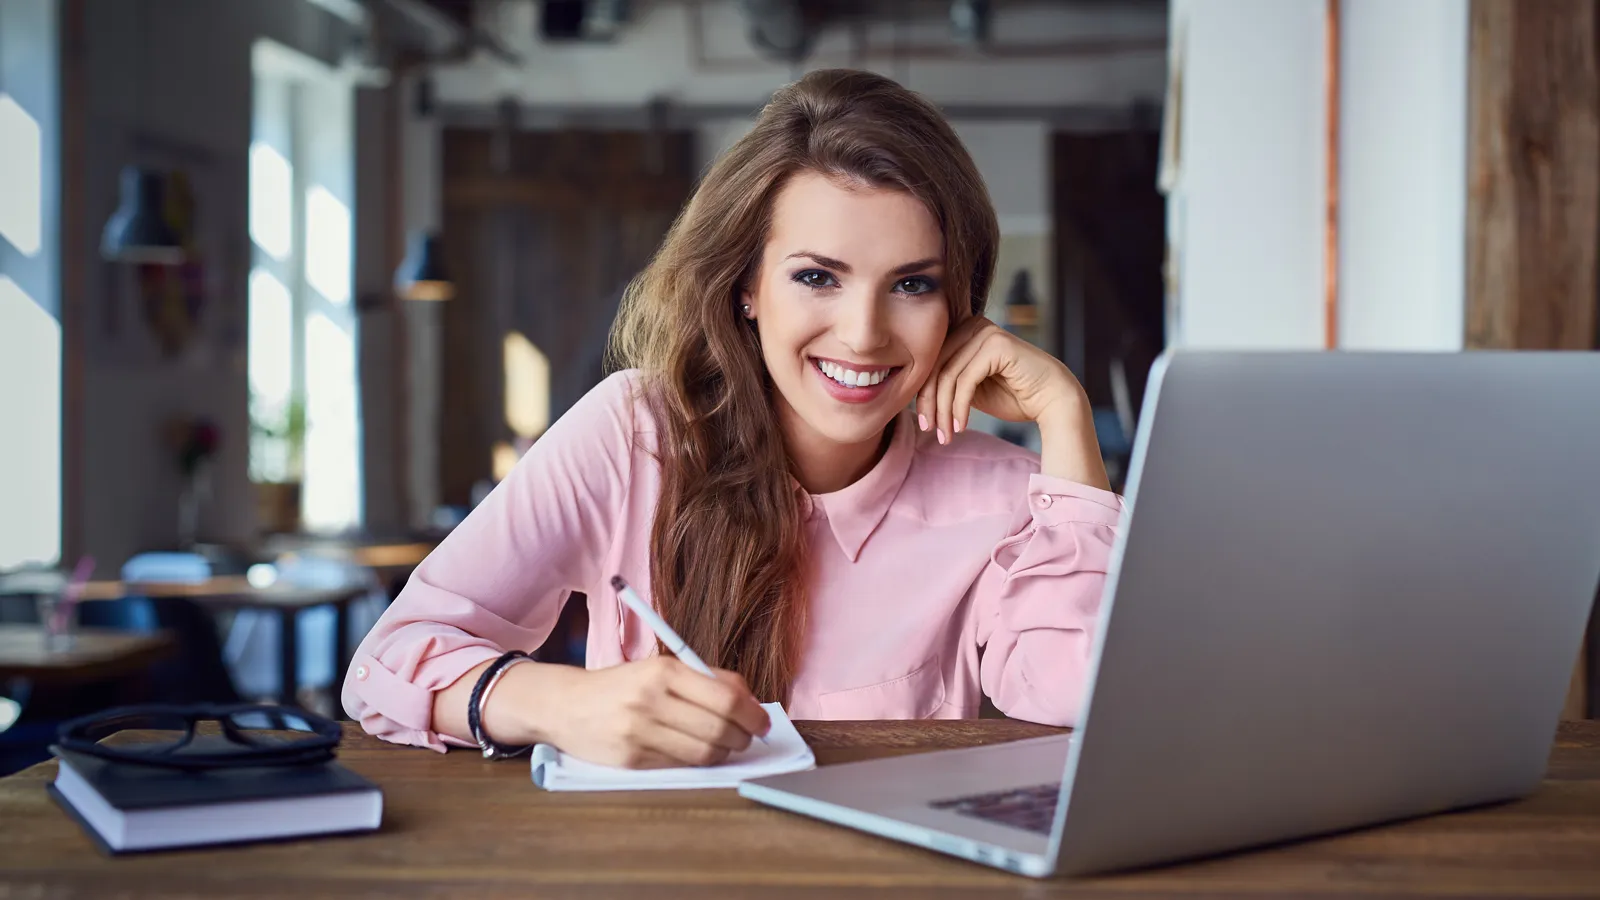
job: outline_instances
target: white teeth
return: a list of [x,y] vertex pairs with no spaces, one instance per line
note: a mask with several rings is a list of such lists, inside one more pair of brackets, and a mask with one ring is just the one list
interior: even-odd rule
[[842,385],[853,387],[870,386],[882,383],[889,376],[889,370],[879,370],[871,372],[865,372],[846,369],[838,364],[828,361],[818,360],[817,364],[820,370],[826,375]]

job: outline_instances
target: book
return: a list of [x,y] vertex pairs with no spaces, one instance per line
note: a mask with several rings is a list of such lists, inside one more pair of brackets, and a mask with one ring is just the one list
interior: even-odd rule
[[532,756],[532,780],[537,786],[550,791],[611,791],[732,788],[749,779],[812,769],[816,766],[814,754],[794,727],[780,703],[765,703],[772,727],[764,742],[755,740],[745,751],[733,754],[721,764],[713,766],[654,769],[628,769],[595,764],[572,757],[548,745],[536,745]]
[[110,854],[261,841],[376,830],[382,821],[382,793],[376,785],[333,761],[311,765],[186,771],[113,762],[53,747],[59,760],[58,775],[47,791],[79,823],[102,850]]

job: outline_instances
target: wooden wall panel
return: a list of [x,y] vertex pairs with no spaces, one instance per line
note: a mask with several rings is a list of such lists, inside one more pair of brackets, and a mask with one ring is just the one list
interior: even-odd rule
[[1474,0],[1471,15],[1467,345],[1474,348],[1593,349],[1596,335],[1596,251],[1600,244],[1600,90],[1596,67],[1596,3],[1592,0]]
[[1127,370],[1133,410],[1139,411],[1149,368],[1165,344],[1165,294],[1161,274],[1165,240],[1166,202],[1156,187],[1160,137],[1155,131],[1139,129],[1105,134],[1056,133],[1052,140],[1051,174],[1056,257],[1057,345],[1096,406],[1110,406],[1113,398],[1111,360],[1120,358]]

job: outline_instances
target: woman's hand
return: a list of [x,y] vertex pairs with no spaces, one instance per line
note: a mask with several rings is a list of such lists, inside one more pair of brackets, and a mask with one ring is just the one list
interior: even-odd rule
[[[497,742],[509,744],[545,741],[573,756],[594,763],[631,768],[649,768],[714,765],[750,745],[753,736],[767,734],[771,721],[739,674],[717,669],[717,678],[708,678],[670,656],[658,656],[594,671],[562,666],[520,665],[507,672],[485,711],[485,729]],[[502,738],[495,728],[518,732],[518,738]],[[530,676],[513,683],[512,675]]]
[[1086,405],[1080,385],[1064,363],[1030,343],[1002,329],[986,317],[972,317],[961,324],[947,337],[934,372],[917,395],[916,408],[922,430],[934,429],[943,444],[966,427],[970,410],[974,408],[1000,419],[1013,422],[1037,422],[1053,409],[1064,409],[1071,404]]
[[1041,472],[1110,490],[1099,450],[1087,396],[1067,365],[1039,348],[1001,328],[986,317],[972,317],[961,324],[947,337],[934,372],[918,393],[915,404],[921,430],[934,430],[942,444],[967,427],[972,408],[1009,422],[1037,422],[1042,435]]

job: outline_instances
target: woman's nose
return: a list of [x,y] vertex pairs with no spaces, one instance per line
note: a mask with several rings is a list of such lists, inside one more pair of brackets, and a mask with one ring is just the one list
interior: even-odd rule
[[888,333],[881,301],[879,297],[863,292],[850,298],[840,305],[838,319],[835,324],[835,331],[842,342],[854,352],[863,355],[882,348],[888,341]]

